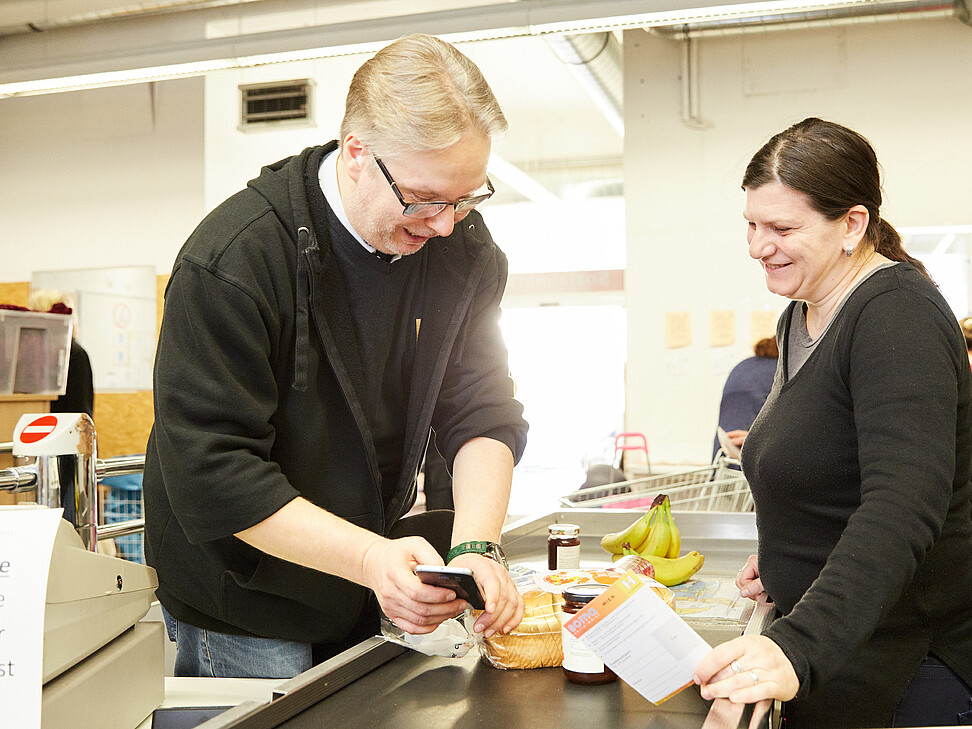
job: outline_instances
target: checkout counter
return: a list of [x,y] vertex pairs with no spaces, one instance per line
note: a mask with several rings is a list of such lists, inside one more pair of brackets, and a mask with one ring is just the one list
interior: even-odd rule
[[[375,637],[273,689],[271,701],[246,701],[199,725],[200,729],[308,729],[341,725],[342,729],[372,729],[376,726],[394,726],[403,729],[495,729],[499,727],[586,727],[690,729],[747,727],[750,712],[723,700],[708,703],[693,686],[656,707],[622,681],[599,686],[579,686],[566,681],[560,668],[499,670],[484,663],[474,648],[462,659],[430,657]],[[512,524],[504,531],[503,544],[510,563],[545,569],[547,526],[557,521],[580,524],[582,539],[581,565],[589,568],[610,562],[598,543],[603,534],[621,529],[632,521],[632,512],[612,509],[567,509]],[[753,513],[683,512],[676,513],[686,549],[697,549],[707,556],[705,566],[697,576],[708,581],[732,582],[739,567],[755,549],[755,522]],[[746,632],[760,632],[772,618],[772,607],[747,601],[740,616],[731,618],[686,619],[712,646]]]
[[[725,701],[705,702],[693,686],[656,707],[622,681],[600,686],[581,686],[566,682],[561,669],[498,670],[483,662],[475,648],[461,659],[432,658],[376,636],[293,679],[285,682],[236,679],[163,679],[163,624],[141,620],[151,603],[156,582],[152,569],[96,553],[97,538],[121,532],[97,526],[97,480],[102,474],[140,471],[140,464],[97,461],[93,425],[85,415],[47,417],[55,419],[50,435],[29,444],[20,439],[25,428],[37,432],[36,416],[24,416],[15,433],[15,455],[34,457],[33,464],[0,471],[0,488],[12,490],[34,487],[40,505],[61,506],[67,493],[74,508],[72,523],[61,520],[52,557],[45,618],[42,728],[59,729],[80,725],[111,729],[139,729],[199,726],[203,729],[297,729],[339,725],[344,729],[366,729],[391,725],[407,729],[494,729],[498,727],[594,726],[679,729],[747,726],[748,712]],[[624,528],[634,518],[631,510],[567,508],[509,525],[502,536],[509,562],[544,570],[546,563],[548,525],[557,521],[580,524],[582,538],[581,564],[586,567],[606,566],[610,560],[599,544],[601,535]],[[757,546],[753,513],[677,511],[684,548],[702,551],[707,561],[696,579],[731,584],[739,567]],[[771,607],[748,602],[730,618],[685,618],[712,646],[746,632],[760,632],[772,617]],[[65,470],[59,459],[70,458],[74,469]],[[72,473],[73,483],[62,483],[63,474]],[[200,710],[214,704],[224,710]]]

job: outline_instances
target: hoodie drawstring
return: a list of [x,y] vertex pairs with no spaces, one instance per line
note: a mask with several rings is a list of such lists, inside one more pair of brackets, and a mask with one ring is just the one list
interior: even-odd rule
[[307,390],[307,381],[309,334],[310,280],[308,257],[317,249],[316,241],[307,227],[301,226],[298,230],[298,251],[296,280],[295,325],[295,373],[292,385],[293,389],[302,392]]

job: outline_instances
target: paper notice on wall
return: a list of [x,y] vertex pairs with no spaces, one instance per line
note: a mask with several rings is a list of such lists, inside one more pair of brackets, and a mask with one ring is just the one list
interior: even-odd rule
[[691,329],[691,316],[690,312],[666,312],[665,317],[665,347],[669,349],[686,347],[690,346],[692,342]]
[[629,572],[564,624],[566,629],[588,647],[623,680],[652,703],[658,704],[692,684],[695,669],[712,648],[649,587],[649,583],[633,572]]
[[769,310],[750,311],[750,327],[751,331],[750,336],[753,344],[764,338],[775,338],[777,322],[781,312]]
[[62,509],[22,506],[0,507],[0,704],[3,708],[3,725],[25,729],[40,729],[41,719],[44,621],[48,576],[55,537],[62,513]]

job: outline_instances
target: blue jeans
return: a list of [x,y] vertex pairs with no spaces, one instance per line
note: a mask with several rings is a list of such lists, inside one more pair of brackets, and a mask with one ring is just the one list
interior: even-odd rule
[[169,639],[176,643],[177,652],[174,672],[177,677],[272,678],[291,678],[311,668],[313,664],[312,644],[294,641],[227,634],[198,628],[176,620],[163,609],[163,615]]
[[972,725],[972,690],[946,665],[935,656],[929,654],[924,660],[909,685],[895,713],[892,726],[898,727]]

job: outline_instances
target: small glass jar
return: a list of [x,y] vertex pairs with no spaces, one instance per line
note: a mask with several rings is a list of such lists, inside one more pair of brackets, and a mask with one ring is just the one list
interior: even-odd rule
[[[584,685],[594,685],[607,683],[617,680],[617,675],[609,668],[588,648],[576,638],[565,626],[562,630],[563,653],[564,655],[562,667],[566,678],[573,683]],[[585,608],[589,602],[602,594],[610,586],[598,584],[586,584],[570,587],[564,590],[563,595],[565,602],[562,609],[564,625],[576,614]]]
[[579,526],[574,524],[559,523],[550,525],[548,529],[549,534],[547,542],[548,548],[548,570],[580,569],[580,549]]

